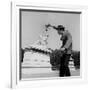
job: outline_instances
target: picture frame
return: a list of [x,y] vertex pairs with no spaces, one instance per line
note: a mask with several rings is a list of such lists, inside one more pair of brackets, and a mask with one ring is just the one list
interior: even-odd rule
[[[71,5],[58,5],[46,4],[48,5],[43,4],[23,2],[11,2],[11,87],[13,88],[28,87],[32,87],[49,85],[54,85],[56,83],[63,85],[66,84],[72,84],[83,83],[87,82],[87,66],[86,55],[87,57],[86,52],[87,34],[86,35],[87,29],[87,7],[85,6],[81,6],[75,5],[77,6]],[[76,78],[69,78],[65,79],[67,78],[65,77],[61,79],[59,77],[55,78],[44,78],[42,79],[38,78],[26,80],[25,81],[21,80],[20,79],[20,41],[21,43],[20,38],[20,31],[21,33],[20,28],[21,28],[20,25],[21,21],[20,23],[20,9],[26,9],[39,10],[46,11],[44,10],[54,11],[69,12],[73,13],[71,12],[78,12],[82,13],[80,15],[80,48],[81,54],[80,52],[80,57],[82,61],[80,63],[80,69],[81,67],[80,73],[80,77]]]

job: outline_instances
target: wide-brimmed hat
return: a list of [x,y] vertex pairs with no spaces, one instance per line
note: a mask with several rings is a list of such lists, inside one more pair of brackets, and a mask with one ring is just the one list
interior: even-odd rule
[[57,28],[57,30],[62,30],[60,29],[64,30],[66,28],[62,25],[58,25]]

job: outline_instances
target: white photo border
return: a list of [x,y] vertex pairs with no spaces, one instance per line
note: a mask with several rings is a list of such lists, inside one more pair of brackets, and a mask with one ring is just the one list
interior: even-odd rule
[[[86,54],[87,50],[87,6],[81,6],[65,5],[57,5],[53,4],[55,5],[49,4],[47,5],[39,3],[40,4],[36,3],[20,2],[11,2],[11,87],[13,88],[28,87],[45,86],[51,85],[51,86],[56,84],[57,83],[58,85],[73,84],[71,83],[75,84],[86,83],[87,81],[87,53]],[[45,78],[40,80],[40,78],[38,79],[34,79],[36,80],[32,79],[27,81],[28,80],[24,81],[19,79],[20,75],[19,73],[20,71],[20,66],[19,68],[20,64],[19,59],[21,58],[19,57],[20,51],[19,49],[20,45],[20,20],[19,22],[20,18],[20,9],[27,9],[44,10],[60,11],[73,12],[81,12],[80,17],[80,59],[83,61],[80,61],[80,77],[76,78],[68,77],[70,78],[61,78],[63,79],[57,78],[59,79],[55,78],[47,78],[47,79]]]

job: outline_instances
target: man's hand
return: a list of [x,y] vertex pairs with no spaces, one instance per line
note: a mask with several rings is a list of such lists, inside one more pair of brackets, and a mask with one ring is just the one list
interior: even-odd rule
[[51,26],[52,25],[49,24],[45,25],[46,27],[47,28]]
[[59,49],[62,51],[66,50],[65,49],[64,47]]

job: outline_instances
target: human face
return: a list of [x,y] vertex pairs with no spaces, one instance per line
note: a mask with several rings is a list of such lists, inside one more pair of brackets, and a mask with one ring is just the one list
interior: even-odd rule
[[60,35],[64,34],[62,33],[64,32],[59,30],[58,33]]

